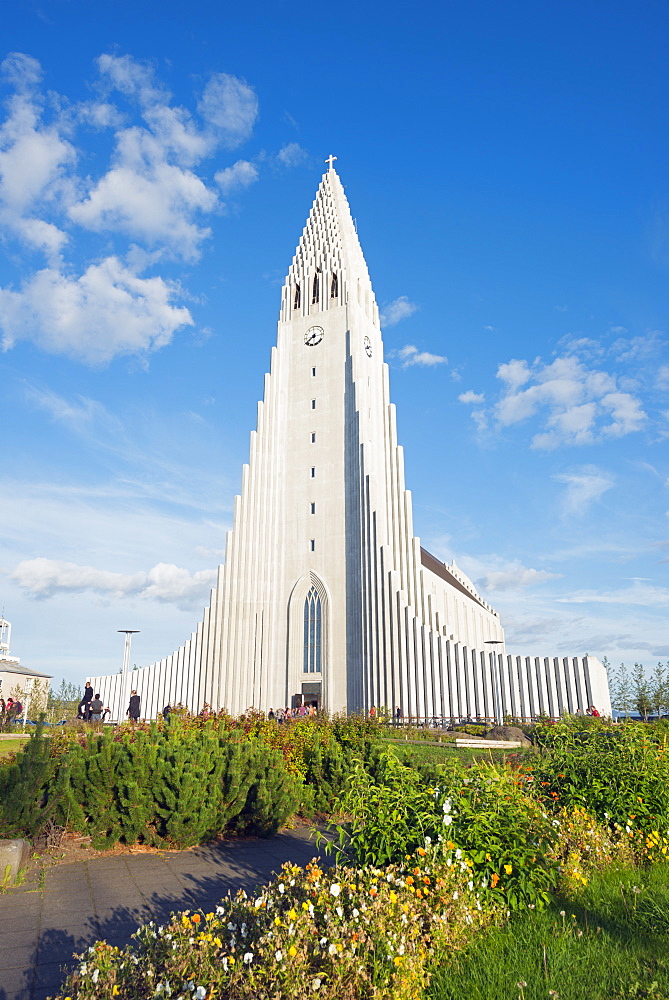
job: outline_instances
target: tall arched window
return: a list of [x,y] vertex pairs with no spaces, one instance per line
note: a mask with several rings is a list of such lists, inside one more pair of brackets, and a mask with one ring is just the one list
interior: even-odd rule
[[331,282],[331,290],[330,292],[331,298],[337,298],[338,294],[338,280],[337,273],[333,271]]
[[313,585],[306,596],[304,607],[304,648],[303,673],[321,673],[322,627],[322,618],[321,599]]
[[296,283],[295,286],[293,307],[295,310],[299,308],[301,303],[301,298],[300,287],[299,283]]
[[319,302],[319,273],[320,269],[318,269],[314,275],[312,290],[312,304],[315,304]]

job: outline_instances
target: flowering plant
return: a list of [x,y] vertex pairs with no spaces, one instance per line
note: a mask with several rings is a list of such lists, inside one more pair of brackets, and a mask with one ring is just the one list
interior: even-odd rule
[[134,935],[135,943],[121,951],[100,942],[89,949],[59,995],[61,1000],[101,1000],[114,995],[126,1000],[170,997],[179,1000],[209,1000],[223,996],[232,1000],[255,1000],[259,997],[318,998],[334,1000],[417,1000],[429,978],[428,966],[434,955],[462,945],[486,918],[486,910],[466,888],[467,873],[438,863],[437,853],[427,845],[401,865],[381,869],[370,866],[360,868],[336,867],[324,872],[314,861],[304,869],[287,863],[277,877],[252,898],[242,891],[226,899],[213,912],[187,911],[175,914],[165,925],[147,924]]

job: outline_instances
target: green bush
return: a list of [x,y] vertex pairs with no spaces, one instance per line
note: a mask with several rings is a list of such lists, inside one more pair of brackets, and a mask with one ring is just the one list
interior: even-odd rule
[[90,834],[95,848],[106,849],[119,842],[190,847],[225,830],[269,836],[300,806],[302,782],[286,770],[281,753],[218,722],[192,728],[175,717],[168,725],[93,731],[54,744],[49,752],[49,743],[38,732],[14,764],[0,769],[0,817],[9,833],[32,835],[50,818],[79,832]]
[[669,843],[669,749],[660,732],[656,733],[640,722],[614,726],[596,726],[588,731],[578,729],[571,725],[555,725],[543,740],[545,751],[533,759],[528,775],[537,795],[563,808],[581,806],[612,828],[624,830],[648,850],[647,839],[658,839],[657,854]]
[[50,757],[48,740],[43,735],[43,725],[41,720],[32,737],[15,759],[0,766],[0,838],[27,837],[34,838],[52,817],[58,804],[58,797],[50,796],[48,791],[56,772],[56,761]]
[[550,856],[559,835],[559,824],[551,819],[542,804],[523,790],[512,770],[482,763],[465,769],[456,762],[432,772],[432,785],[421,772],[401,764],[393,754],[384,754],[373,777],[360,761],[352,772],[339,806],[345,819],[337,825],[338,845],[334,848],[361,864],[397,863],[424,844],[439,844],[448,865],[469,871],[472,887],[486,896],[513,909],[526,905],[544,906],[559,877],[559,863]]

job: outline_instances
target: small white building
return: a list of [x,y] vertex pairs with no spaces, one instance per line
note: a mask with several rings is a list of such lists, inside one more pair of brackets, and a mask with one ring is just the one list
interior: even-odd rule
[[19,688],[22,700],[25,696],[26,681],[43,681],[50,682],[52,677],[21,665],[19,658],[10,654],[11,624],[0,616],[0,695],[5,701]]
[[[233,529],[228,533],[225,564],[219,567],[217,586],[195,632],[179,650],[132,675],[144,716],[154,717],[165,704],[181,702],[198,711],[205,702],[237,714],[252,706],[264,710],[313,700],[331,712],[400,707],[404,716],[461,718],[549,715],[596,705],[604,713],[611,712],[605,670],[594,658],[559,659],[507,657],[500,617],[455,564],[446,565],[422,548],[413,530],[411,493],[405,487],[403,453],[398,441],[377,305],[344,190],[330,159],[283,286],[277,336],[242,479],[242,494],[235,499]],[[120,674],[91,679],[105,703],[125,709],[128,691],[122,691]]]

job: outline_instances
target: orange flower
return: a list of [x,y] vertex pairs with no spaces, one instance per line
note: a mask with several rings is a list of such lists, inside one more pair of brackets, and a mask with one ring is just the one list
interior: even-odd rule
[[496,887],[500,880],[500,878],[498,874],[497,873],[493,873],[491,879],[491,887],[494,888]]
[[195,913],[191,918],[192,922],[196,924],[198,924],[201,920],[201,918],[199,914]]

